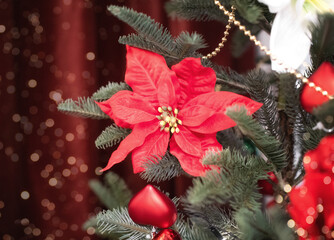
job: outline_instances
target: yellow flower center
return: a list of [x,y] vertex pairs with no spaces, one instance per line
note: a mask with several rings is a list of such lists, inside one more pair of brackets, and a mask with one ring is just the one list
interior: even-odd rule
[[158,108],[158,112],[162,114],[156,117],[159,119],[160,131],[172,132],[171,133],[173,134],[174,132],[179,133],[180,131],[180,129],[178,127],[178,125],[182,125],[182,121],[179,119],[177,117],[179,110],[175,108],[175,109],[169,106],[168,107],[164,106]]

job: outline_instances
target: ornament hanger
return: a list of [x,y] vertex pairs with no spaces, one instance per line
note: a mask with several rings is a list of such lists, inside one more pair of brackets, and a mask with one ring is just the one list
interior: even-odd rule
[[252,35],[250,31],[235,18],[235,13],[236,8],[233,6],[231,6],[231,12],[226,9],[218,0],[214,0],[214,2],[225,15],[229,17],[228,21],[228,25],[226,26],[226,30],[222,39],[222,41],[216,49],[212,52],[201,58],[207,59],[217,55],[217,54],[224,45],[227,40],[227,36],[229,35],[229,31],[232,23],[236,26],[243,32],[245,36],[249,37],[250,40],[263,52],[268,56],[271,57],[271,60],[282,66],[284,70],[294,75],[298,79],[299,79],[310,87],[315,89],[317,92],[321,92],[323,96],[327,96],[330,100],[334,98],[334,96],[327,94],[329,93],[321,88],[322,87],[317,86],[307,78],[305,77],[299,72],[297,70],[290,67],[275,57],[267,47],[262,44],[259,40],[257,40],[256,36]]

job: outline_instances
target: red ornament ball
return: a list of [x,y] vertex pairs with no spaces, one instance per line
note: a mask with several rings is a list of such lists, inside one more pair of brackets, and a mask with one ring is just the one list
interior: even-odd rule
[[[309,80],[315,84],[315,86],[321,87],[322,91],[327,91],[328,95],[330,96],[334,95],[334,68],[332,64],[328,62],[324,62],[309,79]],[[316,91],[316,89],[306,84],[302,91],[301,98],[301,103],[303,107],[307,112],[312,113],[313,109],[325,103],[329,100],[328,96],[324,96],[321,92]]]
[[151,225],[160,228],[167,228],[171,226],[175,223],[177,216],[177,210],[174,204],[167,196],[151,185],[147,185],[147,186],[134,196],[129,203],[128,208],[129,214],[133,221],[138,224],[147,225]]
[[154,236],[152,240],[182,240],[179,234],[175,231],[171,229],[163,229],[163,230],[158,233],[158,234]]

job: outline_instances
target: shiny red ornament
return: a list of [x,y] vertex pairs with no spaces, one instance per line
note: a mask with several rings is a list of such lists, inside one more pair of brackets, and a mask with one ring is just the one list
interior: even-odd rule
[[171,226],[175,223],[177,216],[177,210],[174,204],[167,196],[151,185],[147,185],[146,187],[139,192],[133,197],[129,203],[128,208],[129,214],[133,221],[138,224],[147,225],[151,225],[160,228],[167,228]]
[[[328,62],[324,62],[309,79],[311,83],[312,82],[317,86],[321,87],[323,91],[327,91],[330,96],[334,95],[334,66]],[[325,96],[320,92],[316,91],[316,89],[306,85],[302,91],[301,98],[301,103],[303,107],[307,112],[312,113],[313,109],[329,101],[329,97]]]
[[163,229],[163,230],[158,233],[158,234],[154,236],[152,240],[182,240],[179,234],[175,231],[171,229]]
[[[258,184],[260,188],[259,192],[262,194],[267,195],[272,195],[274,194],[274,190],[272,184],[266,180],[260,180],[258,183]],[[273,172],[270,172],[266,174],[268,174],[270,179],[275,183],[278,183],[278,181],[276,177]]]

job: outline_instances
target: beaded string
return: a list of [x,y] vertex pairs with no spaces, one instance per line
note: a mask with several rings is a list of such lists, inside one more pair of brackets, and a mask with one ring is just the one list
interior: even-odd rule
[[[231,29],[231,26],[233,22],[234,21],[229,18],[228,21],[228,23],[225,28],[224,35],[220,43],[219,43],[218,47],[215,48],[215,50],[205,56],[202,57],[202,59],[209,59],[217,55],[218,51],[219,53],[222,47],[223,48],[229,34],[229,30]],[[235,9],[232,5],[231,10],[231,15],[234,16]]]
[[[323,96],[327,96],[330,100],[334,99],[334,95],[329,95],[327,91],[323,90],[321,87],[317,86],[307,78],[305,77],[299,72],[295,69],[292,68],[288,66],[284,63],[276,58],[266,46],[262,45],[262,43],[258,40],[257,40],[256,36],[252,35],[250,31],[246,29],[246,27],[242,25],[241,25],[240,21],[236,20],[234,12],[237,9],[233,6],[231,7],[232,11],[233,12],[229,12],[218,0],[214,0],[214,2],[225,15],[229,17],[229,21],[228,19],[229,24],[228,27],[232,23],[240,29],[244,34],[244,35],[248,36],[251,41],[257,46],[258,46],[260,50],[264,52],[267,56],[271,57],[271,60],[276,62],[277,64],[283,66],[284,70],[292,74],[298,79],[299,79],[310,87],[315,89],[317,92],[321,92]],[[217,49],[218,48],[210,54],[213,56],[214,56],[218,53]],[[222,43],[226,42],[226,38],[225,36],[226,30],[222,39]],[[207,56],[202,58],[210,58],[208,53],[208,55]],[[213,52],[216,54],[212,55],[212,54]]]

